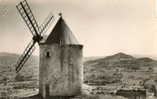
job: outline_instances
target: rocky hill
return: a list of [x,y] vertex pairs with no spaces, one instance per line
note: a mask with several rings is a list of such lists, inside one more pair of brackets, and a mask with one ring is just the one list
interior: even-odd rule
[[[134,72],[137,72],[133,74],[141,73],[141,72],[143,73],[142,76],[145,73],[147,73],[147,75],[152,75],[150,74],[156,72],[157,62],[157,61],[147,57],[137,58],[130,55],[128,55],[124,53],[118,53],[116,54],[102,58],[97,59],[93,60],[89,60],[84,62],[84,72],[85,76],[84,77],[85,81],[88,80],[96,80],[94,81],[101,80],[106,80],[106,82],[111,82],[118,79],[117,78],[117,74],[119,78],[120,76],[119,81],[122,77],[122,76],[119,75],[123,75],[129,75]],[[142,74],[138,74],[140,75]],[[127,71],[127,74],[126,73]]]
[[133,56],[122,53],[118,53],[116,54],[111,56],[107,56],[107,57],[90,60],[84,62],[85,70],[86,68],[99,67],[96,69],[102,68],[106,68],[119,67],[128,69],[137,69],[133,67],[137,67],[138,70],[139,67],[139,70],[141,66],[141,68],[144,67],[152,67],[157,65],[157,61],[147,57],[137,58],[133,57]]

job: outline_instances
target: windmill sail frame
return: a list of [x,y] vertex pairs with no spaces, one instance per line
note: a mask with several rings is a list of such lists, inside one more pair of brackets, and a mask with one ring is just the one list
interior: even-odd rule
[[44,32],[46,27],[51,23],[49,22],[53,19],[53,15],[50,15],[48,16],[46,21],[44,21],[44,22],[39,28],[39,26],[31,10],[31,9],[26,0],[25,0],[21,2],[16,6],[16,7],[21,16],[25,22],[31,33],[32,33],[33,37],[29,44],[27,46],[22,54],[19,58],[15,66],[16,68],[16,72],[18,73],[22,68],[26,62],[32,54],[34,52],[35,48],[35,44],[40,42],[41,41],[43,37],[41,36]]

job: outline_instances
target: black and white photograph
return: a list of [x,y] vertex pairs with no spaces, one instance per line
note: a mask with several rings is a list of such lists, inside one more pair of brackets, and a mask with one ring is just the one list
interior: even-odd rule
[[0,0],[0,99],[157,99],[157,0]]

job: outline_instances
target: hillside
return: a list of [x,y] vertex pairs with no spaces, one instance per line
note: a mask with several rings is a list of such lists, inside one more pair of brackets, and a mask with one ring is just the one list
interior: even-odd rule
[[[15,67],[14,65],[19,57],[19,55],[17,54],[7,53],[1,52],[0,55],[0,81],[3,81],[5,79],[13,80],[16,74],[15,71]],[[36,56],[31,56],[24,66],[24,67],[19,73],[19,75],[24,77],[24,79],[26,78],[37,79],[38,69],[38,57]]]
[[157,62],[157,61],[154,60],[150,58],[144,57],[140,58],[136,58],[130,55],[129,55],[122,53],[117,53],[117,54],[110,56],[106,56],[108,57],[101,58],[90,60],[85,61],[84,64],[85,68],[89,68],[92,67],[90,68],[99,67],[96,69],[101,68],[107,68],[116,67],[120,67],[128,69],[134,69],[134,67],[140,67],[138,68],[142,67],[140,68],[145,67],[149,67],[156,66]]
[[[84,71],[85,77],[84,75],[85,80],[87,80],[99,78],[106,78],[111,80],[114,78],[113,75],[119,71],[125,72],[128,71],[152,71],[156,72],[157,61],[147,57],[138,58],[122,53],[117,53],[117,54],[105,57],[88,57],[84,58]],[[0,53],[0,81],[2,81],[5,79],[14,79],[16,72],[15,74],[15,69],[14,65],[19,57],[19,55],[18,54],[6,53]],[[38,79],[38,75],[39,71],[38,66],[39,61],[37,56],[31,56],[24,66],[24,67],[20,72],[19,74],[22,79],[23,80],[27,80]],[[116,78],[116,76],[114,77]],[[104,76],[105,75],[107,76]]]
[[[124,53],[117,53],[117,54],[109,56],[106,57],[93,60],[89,60],[85,62],[84,63],[84,72],[85,76],[84,77],[85,81],[98,81],[98,79],[100,83],[102,79],[104,84],[104,82],[108,83],[112,82],[133,76],[133,74],[138,74],[135,78],[142,78],[146,79],[146,77],[150,76],[151,74],[156,72],[157,61],[156,61],[152,59],[147,57],[137,58],[130,55],[128,55]],[[123,74],[123,78],[122,76]],[[146,76],[144,75],[148,75]],[[145,76],[145,78],[143,77]],[[140,76],[141,75],[143,76]]]

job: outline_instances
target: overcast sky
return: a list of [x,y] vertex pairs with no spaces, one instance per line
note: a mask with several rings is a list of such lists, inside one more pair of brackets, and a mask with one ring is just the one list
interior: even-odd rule
[[[66,21],[69,26],[80,43],[84,45],[84,56],[101,56],[113,54],[119,52],[124,52],[129,54],[138,55],[157,55],[157,16],[156,9],[155,0],[27,0],[30,5],[33,12],[37,20],[40,24],[50,12],[56,13],[61,11],[63,13],[63,17]],[[19,0],[0,0],[0,52],[22,53],[28,43],[31,39],[32,36],[24,22],[16,9],[15,5],[21,1]]]

